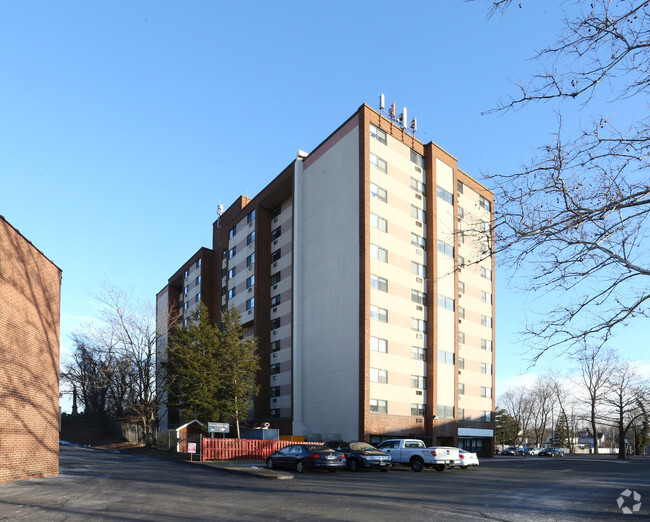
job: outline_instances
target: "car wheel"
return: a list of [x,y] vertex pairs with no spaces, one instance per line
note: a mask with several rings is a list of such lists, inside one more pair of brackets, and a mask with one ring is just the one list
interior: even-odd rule
[[303,473],[305,468],[304,464],[303,462],[299,460],[296,464],[296,471],[299,473]]
[[347,465],[348,463],[348,469],[353,472],[355,472],[359,470],[359,464],[357,460],[355,459],[349,459]]
[[388,472],[390,468],[386,467],[383,467],[379,469],[381,470],[379,471],[384,472]]
[[268,470],[269,469],[273,469],[274,465],[272,459],[269,457],[266,462]]
[[423,470],[424,464],[423,460],[419,457],[415,457],[410,461],[411,469],[415,472],[419,472]]
[[440,472],[441,472],[445,471],[446,467],[444,464],[440,464],[438,465],[434,465],[434,467],[435,471]]
[[461,466],[461,469],[465,470],[469,469],[469,465],[465,465],[467,466]]

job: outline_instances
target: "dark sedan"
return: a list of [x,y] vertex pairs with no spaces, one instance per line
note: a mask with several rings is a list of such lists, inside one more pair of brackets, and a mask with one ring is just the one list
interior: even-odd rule
[[557,448],[547,448],[541,451],[540,451],[538,455],[541,456],[559,457],[563,457],[565,452],[561,449]]
[[345,455],[332,449],[325,445],[320,445],[296,444],[287,446],[274,453],[267,458],[266,462],[269,469],[278,468],[286,468],[295,469],[299,474],[308,469],[318,468],[327,469],[331,472],[336,472],[337,470],[346,467],[346,462]]
[[381,471],[388,471],[392,463],[392,457],[388,454],[364,442],[330,441],[326,443],[330,448],[344,453],[347,461],[347,466],[350,471],[356,471],[366,468],[375,468]]

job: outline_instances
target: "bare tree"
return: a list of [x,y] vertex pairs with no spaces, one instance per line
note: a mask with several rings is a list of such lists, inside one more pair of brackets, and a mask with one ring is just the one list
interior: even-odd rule
[[575,444],[577,440],[577,436],[579,418],[577,405],[575,399],[567,388],[566,382],[565,378],[559,375],[555,375],[549,378],[549,385],[555,397],[555,403],[558,409],[558,415],[553,435],[553,442],[557,445],[558,439],[569,448],[570,453],[574,451]]
[[522,386],[508,390],[504,393],[500,400],[502,407],[514,422],[517,429],[514,435],[514,444],[517,446],[521,444],[526,437],[532,423],[533,397],[528,388]]
[[598,408],[603,406],[603,402],[607,393],[610,380],[618,362],[616,354],[605,347],[600,347],[586,346],[578,358],[580,369],[580,383],[586,393],[585,401],[589,411],[589,420],[591,433],[593,434],[593,447],[595,455],[599,453],[598,424]]
[[556,400],[551,384],[548,378],[538,378],[533,385],[531,391],[532,400],[531,417],[531,430],[534,436],[536,446],[540,446],[544,441],[544,436],[548,428],[549,423]]
[[632,363],[620,363],[611,376],[607,386],[608,390],[605,400],[610,409],[605,421],[618,429],[619,450],[618,459],[626,459],[626,445],[625,441],[628,433],[634,425],[645,417],[648,407],[648,400],[650,392],[647,380],[642,378]]
[[[565,129],[560,116],[554,140],[540,149],[540,153],[518,172],[488,175],[489,185],[495,189],[495,248],[502,262],[516,269],[527,268],[527,289],[552,295],[562,304],[543,311],[539,319],[526,326],[525,336],[532,346],[534,362],[548,350],[575,351],[588,342],[603,344],[615,329],[636,318],[648,316],[650,263],[648,216],[650,212],[650,184],[648,174],[650,151],[650,121],[645,100],[650,92],[650,0],[594,0],[590,2],[563,2],[567,13],[563,33],[557,42],[537,54],[542,69],[527,82],[519,84],[518,94],[500,103],[495,110],[502,111],[520,108],[530,103],[554,101],[560,113],[580,101],[583,114],[592,109],[592,123],[581,129]],[[636,104],[631,121],[620,123],[600,112],[602,105],[595,105],[601,95],[620,104]],[[491,0],[493,11],[506,11],[512,0]]]

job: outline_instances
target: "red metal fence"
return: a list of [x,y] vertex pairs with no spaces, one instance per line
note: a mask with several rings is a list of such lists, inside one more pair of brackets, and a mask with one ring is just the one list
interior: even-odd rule
[[282,448],[295,443],[290,441],[262,440],[240,439],[227,439],[209,438],[203,437],[201,460],[229,460],[233,459],[264,460],[272,453]]

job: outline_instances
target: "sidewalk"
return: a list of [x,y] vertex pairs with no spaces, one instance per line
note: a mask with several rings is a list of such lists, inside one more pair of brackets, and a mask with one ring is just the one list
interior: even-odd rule
[[254,476],[267,479],[284,480],[290,480],[294,478],[293,474],[289,472],[268,469],[264,461],[258,460],[239,460],[217,461],[204,461],[202,462],[197,460],[190,463],[217,469],[230,473],[234,473],[243,475]]

